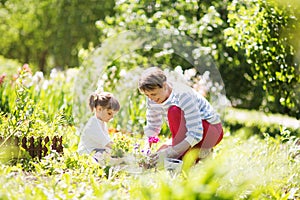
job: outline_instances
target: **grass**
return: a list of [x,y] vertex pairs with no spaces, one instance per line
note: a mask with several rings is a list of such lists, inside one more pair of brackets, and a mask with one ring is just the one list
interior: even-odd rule
[[[228,107],[225,122],[226,137],[215,149],[213,157],[193,165],[193,153],[185,157],[182,174],[172,174],[162,169],[157,170],[153,169],[144,171],[140,173],[130,173],[121,166],[99,165],[89,156],[81,156],[77,154],[78,137],[75,128],[72,123],[72,101],[71,85],[65,84],[67,77],[74,78],[75,74],[56,73],[49,81],[45,79],[33,86],[40,86],[46,84],[47,88],[37,87],[40,95],[36,95],[36,87],[28,86],[26,90],[21,90],[8,82],[3,83],[8,87],[2,87],[3,97],[10,96],[10,101],[2,100],[2,107],[9,111],[8,114],[1,113],[0,134],[6,136],[10,133],[14,134],[17,130],[21,135],[50,136],[56,134],[63,135],[64,155],[53,152],[40,160],[20,158],[12,165],[9,159],[9,151],[6,147],[0,151],[0,163],[0,199],[142,199],[282,199],[300,199],[300,164],[300,149],[297,140],[297,129],[299,132],[299,121],[286,116],[276,115],[267,115],[261,112],[238,110]],[[131,132],[132,134],[115,134],[114,138],[119,147],[130,153],[135,143],[141,143],[146,142],[137,134],[133,134],[143,126],[144,118],[142,109],[144,104],[139,104],[138,93],[134,93],[131,99],[137,99],[128,110],[124,110],[125,115],[120,115],[120,119],[126,117],[128,112],[131,123],[125,131]],[[32,80],[31,74],[18,80]],[[130,166],[138,172],[136,163],[132,162]],[[16,101],[18,94],[20,101]],[[133,125],[138,125],[136,130]],[[160,141],[164,141],[163,135]],[[117,127],[117,123],[112,125]]]
[[39,162],[35,161],[29,161],[30,170],[25,170],[21,165],[11,166],[1,164],[0,169],[0,181],[1,185],[0,194],[0,199],[29,199],[33,198],[44,199],[166,199],[290,199],[300,198],[299,184],[300,176],[300,156],[293,157],[299,150],[299,146],[295,149],[295,139],[291,139],[282,143],[285,137],[275,139],[271,137],[263,139],[256,136],[246,139],[242,135],[228,136],[217,146],[213,157],[194,165],[190,165],[188,159],[184,160],[184,171],[177,175],[173,175],[163,170],[151,170],[138,174],[129,173],[117,166],[100,166],[88,156],[79,156],[76,152],[76,136],[69,135],[69,140],[73,140],[73,146],[66,148],[63,156],[53,153]]
[[254,135],[259,135],[263,137],[265,133],[275,137],[279,135],[285,131],[289,131],[291,135],[295,136],[300,137],[300,121],[295,118],[280,114],[269,114],[262,112],[253,110],[249,110],[239,109],[228,107],[226,109],[226,113],[224,121],[224,125],[233,133],[241,132],[245,133],[249,136]]

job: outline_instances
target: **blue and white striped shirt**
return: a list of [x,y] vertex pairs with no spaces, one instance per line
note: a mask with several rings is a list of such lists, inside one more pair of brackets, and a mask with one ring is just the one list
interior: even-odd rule
[[172,91],[170,95],[166,101],[161,104],[158,104],[151,100],[152,99],[147,98],[147,111],[146,116],[147,120],[147,124],[144,128],[144,133],[148,136],[156,136],[159,134],[164,118],[167,122],[167,116],[168,110],[170,106],[174,105],[180,108],[184,112],[184,116],[186,121],[186,125],[187,131],[185,140],[192,146],[193,146],[201,141],[203,136],[203,131],[202,120],[206,120],[212,124],[216,124],[221,122],[219,115],[215,112],[213,108],[210,104],[202,95],[186,85],[174,83],[169,83],[172,87]]

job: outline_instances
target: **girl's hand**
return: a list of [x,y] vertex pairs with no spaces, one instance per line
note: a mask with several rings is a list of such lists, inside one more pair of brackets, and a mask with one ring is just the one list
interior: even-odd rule
[[113,142],[109,142],[105,147],[111,149],[113,145]]

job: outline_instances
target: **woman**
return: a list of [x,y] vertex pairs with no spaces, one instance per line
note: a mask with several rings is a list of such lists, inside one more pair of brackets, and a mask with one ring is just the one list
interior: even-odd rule
[[207,100],[202,95],[186,85],[168,82],[166,76],[162,70],[156,67],[151,67],[143,73],[139,80],[139,91],[147,96],[147,115],[146,113],[147,124],[143,131],[148,137],[152,136],[156,136],[159,134],[164,117],[167,119],[170,130],[172,134],[172,144],[167,146],[163,145],[153,157],[153,161],[157,162],[165,157],[182,159],[188,150],[196,148],[200,150],[199,159],[203,158],[223,139],[223,131],[221,121],[219,116]]

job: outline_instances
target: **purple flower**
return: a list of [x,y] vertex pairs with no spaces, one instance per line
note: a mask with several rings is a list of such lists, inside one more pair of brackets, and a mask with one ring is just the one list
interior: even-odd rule
[[146,153],[146,155],[150,155],[151,154],[151,150],[149,148]]
[[138,150],[140,146],[140,144],[136,143],[134,146],[134,150]]
[[151,154],[151,150],[150,149],[144,150],[143,148],[140,152],[145,156],[149,156]]

